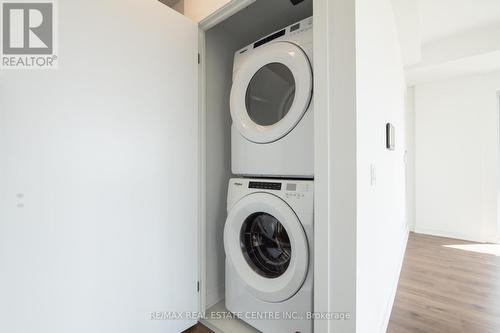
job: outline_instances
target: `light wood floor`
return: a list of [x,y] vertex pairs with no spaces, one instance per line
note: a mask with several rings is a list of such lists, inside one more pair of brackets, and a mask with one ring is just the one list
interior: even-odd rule
[[207,328],[203,325],[199,323],[197,325],[183,332],[184,333],[212,333],[214,332]]
[[[409,240],[395,302],[387,333],[500,333],[500,245],[487,245],[444,238],[415,234],[411,233]],[[185,332],[192,333],[212,333],[200,324]]]
[[482,244],[416,234],[411,233],[409,240],[396,298],[387,333],[407,333],[411,332],[434,333],[500,333],[500,254],[498,245]]

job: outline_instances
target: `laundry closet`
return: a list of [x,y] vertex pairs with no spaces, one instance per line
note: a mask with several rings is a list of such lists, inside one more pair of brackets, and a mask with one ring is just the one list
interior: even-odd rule
[[[289,175],[273,176],[273,172],[259,174],[259,163],[248,173],[238,169],[239,163],[252,167],[256,162],[244,159],[251,147],[241,149],[235,148],[234,140],[238,133],[235,126],[231,132],[232,119],[231,115],[237,102],[231,101],[231,94],[237,94],[233,85],[233,71],[236,55],[243,55],[250,50],[245,47],[254,45],[263,46],[287,34],[294,33],[293,29],[304,31],[309,28],[312,37],[312,0],[308,0],[295,4],[288,0],[271,1],[257,0],[257,1],[227,18],[204,32],[200,47],[204,87],[202,87],[202,138],[205,137],[202,153],[204,186],[202,193],[202,209],[200,242],[201,262],[200,286],[202,311],[206,310],[207,318],[201,322],[218,333],[241,332],[259,332],[240,319],[232,318],[220,319],[220,313],[227,310],[225,293],[228,286],[226,279],[226,256],[224,248],[224,227],[226,223],[228,204],[228,188],[231,178],[244,176],[246,186],[255,179],[256,187],[277,184],[283,186],[307,188],[312,202],[313,186],[306,183],[313,183],[313,135],[312,130],[301,129],[296,123],[290,124],[290,128],[298,127],[303,132],[290,147],[309,144],[310,148],[296,151],[306,151],[311,155],[301,154],[288,164],[292,166]],[[291,99],[300,100],[301,89],[311,89],[304,96],[312,95],[312,72],[310,86],[293,87]],[[301,259],[308,262],[305,269],[307,273],[312,305],[312,258]],[[298,116],[299,121],[309,121],[312,127],[312,111]],[[262,153],[262,162],[273,158],[273,151]],[[272,119],[256,119],[264,123],[277,122]],[[289,111],[291,105],[285,106],[285,113]],[[286,79],[287,72],[282,71],[281,75]],[[313,103],[305,97],[303,103]],[[312,237],[312,207],[310,232]],[[248,101],[243,107],[251,108]],[[301,251],[307,256],[308,248]],[[307,159],[311,160],[311,164],[303,163]],[[307,44],[312,49],[312,39]],[[294,174],[293,166],[299,170]],[[282,311],[293,311],[289,308]],[[301,287],[304,281],[300,281]]]
[[[355,321],[294,320],[294,312],[355,312],[355,236],[356,140],[354,28],[354,3],[325,0],[226,0],[197,1],[197,8],[214,7],[210,14],[190,19],[164,5],[171,0],[60,1],[54,9],[54,51],[59,68],[39,70],[4,70],[0,76],[0,185],[0,226],[3,251],[0,260],[2,289],[0,331],[78,332],[119,331],[124,333],[147,332],[183,332],[201,319],[196,315],[171,318],[166,315],[208,313],[201,321],[217,333],[268,332],[351,332]],[[217,316],[238,311],[267,313],[288,312],[285,325],[276,320],[260,323]],[[35,304],[38,310],[23,318],[27,306]],[[240,85],[233,88],[233,72]],[[231,250],[226,259],[225,243]]]

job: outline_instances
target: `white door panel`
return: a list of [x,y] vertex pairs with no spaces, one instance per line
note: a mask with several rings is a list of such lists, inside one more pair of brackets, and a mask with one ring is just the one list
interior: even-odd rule
[[198,187],[197,25],[155,0],[87,0],[83,1],[58,1],[59,21],[59,69],[51,71],[0,71],[0,332],[75,333],[179,332],[193,324],[194,320],[150,320],[150,311],[196,311]]

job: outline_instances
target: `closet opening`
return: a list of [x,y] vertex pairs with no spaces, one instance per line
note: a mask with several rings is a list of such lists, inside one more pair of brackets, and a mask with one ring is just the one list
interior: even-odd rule
[[[234,316],[228,316],[225,293],[227,285],[225,278],[226,271],[226,256],[224,248],[224,228],[227,216],[228,187],[231,179],[235,177],[231,167],[231,130],[232,122],[230,104],[230,95],[233,82],[233,70],[235,55],[247,52],[246,46],[260,47],[274,40],[301,28],[298,23],[306,20],[302,27],[310,22],[312,30],[313,0],[294,1],[288,0],[258,0],[201,33],[202,88],[203,104],[203,127],[202,132],[205,139],[203,148],[205,180],[202,201],[205,208],[202,220],[201,245],[202,262],[200,291],[202,308],[206,317],[200,321],[216,333],[253,333],[259,331]],[[295,88],[295,83],[287,68],[278,64],[272,64],[266,67],[250,80],[256,83],[274,79],[273,90],[259,91],[258,83],[247,98],[246,107],[250,109],[265,99],[269,102],[271,112],[264,114],[251,114],[255,121],[271,125],[295,110],[291,108],[291,101],[300,97],[302,87]],[[287,239],[284,234],[277,238],[283,240]],[[288,135],[285,131],[276,135]],[[287,247],[283,246],[284,255]],[[284,98],[277,98],[278,94]]]

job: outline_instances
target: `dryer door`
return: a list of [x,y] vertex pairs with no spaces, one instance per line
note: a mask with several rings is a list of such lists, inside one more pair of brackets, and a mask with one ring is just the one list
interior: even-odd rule
[[275,42],[255,49],[234,75],[230,101],[231,113],[233,124],[246,139],[256,143],[269,143],[278,140],[287,134],[298,124],[308,107],[311,99],[313,82],[311,66],[307,56],[300,47],[288,42]]
[[309,261],[308,243],[304,229],[293,210],[281,199],[271,194],[265,193],[255,193],[245,197],[236,203],[229,213],[224,230],[224,244],[226,255],[232,263],[240,278],[246,283],[253,294],[259,299],[270,302],[282,302],[293,296],[301,287],[306,277]]

